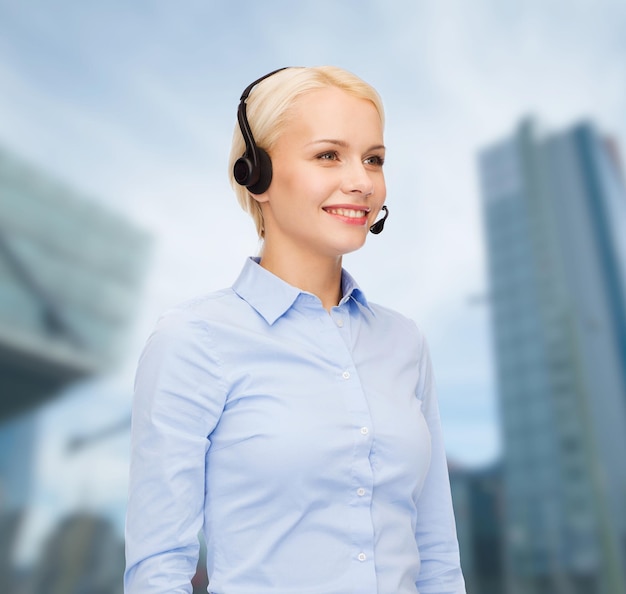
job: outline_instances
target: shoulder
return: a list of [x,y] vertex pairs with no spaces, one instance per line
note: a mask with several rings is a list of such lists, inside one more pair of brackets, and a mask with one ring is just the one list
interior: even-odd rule
[[244,308],[246,304],[235,292],[232,288],[225,288],[219,290],[198,296],[181,302],[167,310],[161,316],[161,320],[191,319],[211,321],[212,320],[219,320],[226,316],[237,315],[239,310]]
[[147,341],[146,350],[162,352],[180,352],[185,349],[193,348],[214,349],[213,329],[216,324],[228,324],[245,314],[245,305],[232,289],[228,288],[192,298],[169,308],[159,316]]
[[213,322],[227,322],[240,316],[247,308],[246,303],[230,288],[225,288],[186,300],[175,305],[164,311],[159,317],[156,323],[155,332],[175,335],[181,333],[192,332],[196,329],[209,328]]
[[221,337],[216,327],[233,325],[241,301],[231,289],[224,289],[185,301],[168,309],[161,314],[147,339],[140,356],[135,380],[136,391],[150,393],[155,392],[157,386],[169,386],[171,393],[178,393],[184,385],[190,387],[184,393],[192,393],[201,386],[211,385],[219,391],[225,392],[223,376],[223,355],[221,345]]
[[[208,317],[202,313],[203,298],[197,298],[171,308],[161,315],[146,342],[139,358],[135,379],[134,401],[136,410],[152,411],[161,421],[166,418],[168,426],[184,427],[186,431],[194,427],[202,434],[206,434],[207,423],[218,416],[225,402],[227,387],[224,377],[222,358]],[[219,298],[215,293],[208,301]]]

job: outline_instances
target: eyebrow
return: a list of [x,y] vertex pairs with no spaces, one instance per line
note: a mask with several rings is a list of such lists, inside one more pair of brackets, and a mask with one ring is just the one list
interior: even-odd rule
[[[332,144],[346,149],[349,145],[346,141],[335,139],[321,139],[310,142],[309,145],[320,144]],[[368,151],[375,150],[383,149],[387,148],[382,144],[380,145],[375,145],[368,148]]]

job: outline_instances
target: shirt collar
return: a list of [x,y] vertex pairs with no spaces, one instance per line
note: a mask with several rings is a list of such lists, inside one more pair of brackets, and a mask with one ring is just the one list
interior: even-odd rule
[[354,299],[353,300],[367,309],[372,313],[374,313],[368,302],[364,294],[352,276],[344,269],[342,269],[342,294],[343,296],[340,302],[340,305],[346,302],[350,299]]
[[[305,292],[287,283],[266,269],[259,265],[260,257],[250,257],[246,261],[239,276],[233,285],[233,289],[237,295],[243,299],[250,305],[271,325],[293,305],[299,295]],[[372,311],[363,293],[355,281],[347,271],[342,270],[342,298],[340,304],[347,302],[351,298],[364,307]]]

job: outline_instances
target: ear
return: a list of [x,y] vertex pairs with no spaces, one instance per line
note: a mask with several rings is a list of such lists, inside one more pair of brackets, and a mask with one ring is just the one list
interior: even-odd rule
[[269,201],[268,190],[266,190],[266,191],[260,194],[255,194],[251,192],[248,192],[249,196],[254,200],[260,204],[266,203]]

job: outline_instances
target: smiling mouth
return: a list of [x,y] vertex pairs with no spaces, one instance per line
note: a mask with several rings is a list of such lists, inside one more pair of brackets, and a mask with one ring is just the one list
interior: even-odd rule
[[369,210],[365,209],[338,208],[337,208],[329,207],[323,209],[328,213],[334,215],[345,217],[353,219],[361,219],[367,216]]

